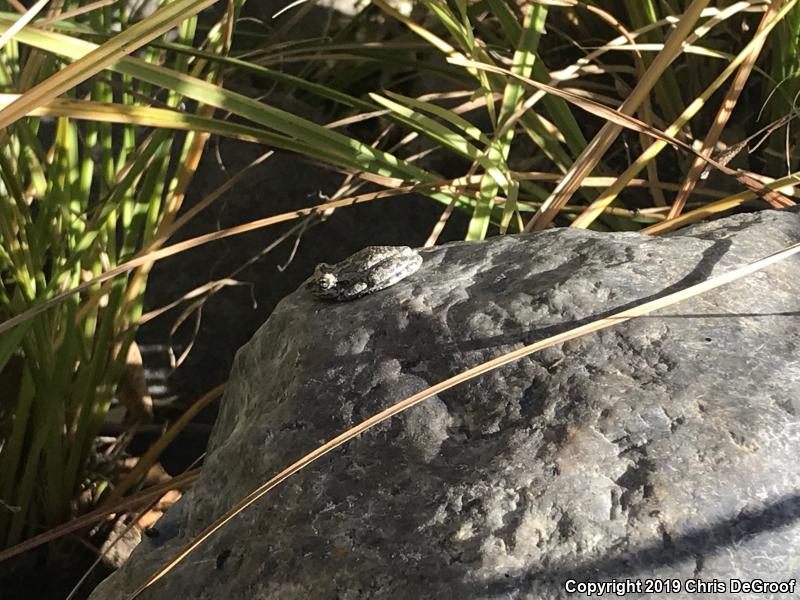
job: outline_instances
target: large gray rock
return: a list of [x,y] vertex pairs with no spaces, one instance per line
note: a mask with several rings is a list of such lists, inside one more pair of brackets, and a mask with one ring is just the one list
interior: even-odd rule
[[[795,257],[737,282],[658,313],[543,351],[443,393],[369,432],[300,473],[238,517],[142,596],[146,598],[327,599],[387,598],[568,598],[564,582],[640,581],[664,578],[729,583],[731,579],[787,581],[800,577],[799,279]],[[792,211],[764,211],[697,226],[668,238],[559,229],[533,235],[498,237],[483,243],[455,243],[426,251],[423,269],[390,289],[350,303],[323,303],[302,289],[283,300],[252,340],[238,352],[200,483],[159,525],[160,535],[142,542],[130,562],[94,592],[93,600],[123,598],[194,535],[263,481],[337,433],[419,390],[512,349],[726,271],[800,240],[800,217]],[[720,588],[699,596],[682,590],[669,598],[729,598]],[[782,597],[763,593],[744,593],[739,598]],[[625,598],[660,597],[634,591]]]

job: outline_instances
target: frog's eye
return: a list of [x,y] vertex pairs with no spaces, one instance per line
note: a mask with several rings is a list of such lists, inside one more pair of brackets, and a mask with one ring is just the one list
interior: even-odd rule
[[317,284],[321,290],[327,290],[332,288],[336,286],[337,282],[336,276],[332,273],[326,273],[319,275],[317,280]]

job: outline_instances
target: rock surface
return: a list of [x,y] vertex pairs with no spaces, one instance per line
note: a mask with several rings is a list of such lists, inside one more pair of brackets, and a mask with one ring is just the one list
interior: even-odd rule
[[[454,388],[373,429],[295,476],[236,518],[141,598],[329,599],[450,598],[566,598],[565,581],[718,580],[728,585],[730,578],[786,581],[800,577],[800,396],[800,280],[796,256],[732,284],[659,312],[546,350]],[[453,243],[424,252],[425,264],[415,275],[384,291],[348,303],[324,303],[302,289],[284,299],[250,342],[238,353],[200,482],[158,525],[159,536],[144,539],[129,562],[95,591],[92,600],[122,599],[198,532],[261,483],[321,443],[384,408],[454,374],[530,342],[676,290],[762,257],[800,239],[800,217],[793,211],[763,211],[693,227],[668,238],[562,229],[531,235],[494,238],[484,243]],[[630,593],[625,598],[698,598],[685,590],[668,596]],[[758,593],[736,595],[741,598],[785,597]],[[707,593],[703,598],[729,598],[731,593]]]

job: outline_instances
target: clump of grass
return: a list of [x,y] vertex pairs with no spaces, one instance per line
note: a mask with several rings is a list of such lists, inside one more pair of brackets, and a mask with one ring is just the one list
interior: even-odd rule
[[[124,74],[101,73],[99,69],[178,24],[177,42],[193,43],[197,19],[191,16],[210,2],[181,0],[130,27],[123,2],[114,2],[81,14],[76,3],[55,2],[46,14],[36,14],[44,5],[39,3],[23,15],[3,14],[0,18],[5,43],[1,53],[0,85],[4,93],[1,115],[3,143],[0,147],[0,316],[5,321],[131,258],[142,249],[162,243],[177,211],[204,139],[192,133],[179,139],[168,129],[150,130],[137,121],[153,104],[173,112],[185,99],[175,90],[162,90]],[[134,339],[149,265],[143,265],[129,276],[94,284],[0,336],[0,373],[5,384],[0,389],[0,547],[9,546],[73,516],[78,498],[90,505],[103,494],[107,482],[88,479],[86,470],[94,442],[124,369],[129,348]],[[125,30],[102,50],[91,53],[65,68],[62,55],[81,52],[80,40],[45,28],[85,33]],[[168,62],[177,72],[195,71],[211,80],[218,71],[186,56],[165,57],[158,48],[143,48],[137,60],[154,66]],[[209,34],[208,46],[223,51],[228,41],[217,31]],[[23,43],[26,36],[40,38],[40,47]],[[15,31],[27,19],[34,24]]]

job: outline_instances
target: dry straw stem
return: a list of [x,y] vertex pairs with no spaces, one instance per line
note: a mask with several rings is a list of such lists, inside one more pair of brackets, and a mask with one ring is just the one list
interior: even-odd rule
[[800,242],[764,258],[658,299],[647,302],[635,307],[578,327],[523,347],[476,366],[428,388],[376,414],[354,427],[342,433],[303,457],[260,486],[221,517],[210,525],[163,567],[149,578],[129,596],[127,600],[134,600],[145,590],[168,573],[212,535],[223,527],[245,509],[257,501],[282,482],[328,453],[380,423],[426,400],[459,384],[518,360],[540,350],[622,323],[626,321],[672,305],[739,279],[800,252]]
[[[625,126],[616,121],[609,120],[581,153],[542,207],[526,226],[525,231],[541,230],[548,226],[558,213],[558,209],[567,203],[572,195],[580,186],[582,179],[589,175],[599,162],[604,154]],[[663,49],[655,58],[630,95],[618,109],[618,114],[629,115],[636,111],[655,84],[662,73],[680,54],[685,39],[691,32],[709,0],[694,0],[683,14],[681,19],[666,41]]]
[[129,489],[141,480],[163,451],[198,413],[212,402],[222,395],[225,385],[221,384],[209,391],[196,401],[181,416],[138,460],[136,466],[117,484],[104,501],[104,505],[107,505],[123,495]]
[[0,333],[10,330],[33,317],[61,303],[64,299],[131,271],[138,267],[217,240],[237,235],[290,220],[322,213],[329,209],[353,205],[410,192],[449,188],[449,181],[435,184],[418,184],[381,192],[374,192],[330,202],[257,220],[241,225],[203,235],[152,251],[147,251],[74,287],[59,293],[47,300],[23,312],[0,323]]
[[168,481],[145,489],[129,497],[99,508],[93,511],[26,540],[21,543],[4,550],[0,551],[0,563],[13,557],[74,532],[80,531],[101,521],[110,515],[130,511],[159,498],[169,491],[177,489],[185,489],[194,483],[200,476],[200,469],[195,469],[175,477]]
[[107,6],[114,4],[118,0],[99,0],[76,8],[68,11],[58,12],[58,13],[41,20],[37,21],[36,25],[41,28],[50,26],[57,22],[65,21],[101,8]]
[[[771,30],[770,22],[779,10],[786,0],[772,0],[767,10],[763,15],[755,35],[756,44],[749,48],[746,57],[740,66],[719,108],[714,121],[705,138],[700,153],[704,156],[710,156],[723,130],[729,119],[741,93],[766,40],[766,36],[758,35],[763,31]],[[672,205],[668,218],[674,218],[680,215],[687,200],[705,168],[705,162],[701,157],[696,157]]]
[[[640,231],[642,233],[656,235],[663,234],[709,218],[721,213],[734,209],[757,197],[755,193],[747,191],[736,194],[705,205],[674,218],[645,228]],[[768,188],[779,189],[800,184],[800,172],[796,172],[767,184]]]

